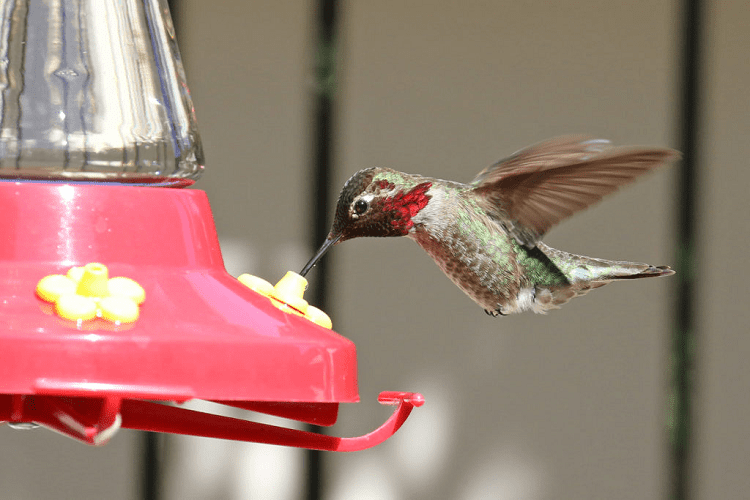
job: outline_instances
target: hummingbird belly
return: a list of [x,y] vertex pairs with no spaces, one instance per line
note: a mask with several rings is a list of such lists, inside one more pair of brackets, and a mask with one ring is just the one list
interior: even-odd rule
[[466,238],[459,232],[448,229],[438,236],[417,228],[411,236],[433,259],[440,268],[461,290],[486,311],[497,311],[503,315],[521,311],[519,297],[529,308],[529,296],[533,302],[533,292],[530,288],[523,293],[522,274],[514,255],[510,251],[511,245],[504,241],[485,242],[475,238]]

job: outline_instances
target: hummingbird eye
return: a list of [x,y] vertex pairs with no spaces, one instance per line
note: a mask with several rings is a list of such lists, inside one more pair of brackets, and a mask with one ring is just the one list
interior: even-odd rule
[[368,204],[365,200],[361,199],[354,204],[354,210],[356,214],[360,215],[366,212],[368,208]]

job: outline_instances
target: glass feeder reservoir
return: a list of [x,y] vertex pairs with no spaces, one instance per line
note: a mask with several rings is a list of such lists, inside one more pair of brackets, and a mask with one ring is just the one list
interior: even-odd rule
[[142,184],[180,184],[198,178],[203,168],[203,155],[194,112],[166,5],[163,1],[62,0],[54,1],[28,1],[2,2],[3,22],[0,33],[0,88],[2,97],[0,123],[0,177],[8,179],[62,179],[74,181],[109,181]]

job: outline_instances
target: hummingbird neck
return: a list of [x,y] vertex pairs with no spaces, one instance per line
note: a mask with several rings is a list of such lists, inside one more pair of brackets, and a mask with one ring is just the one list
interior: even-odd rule
[[412,220],[419,231],[439,237],[445,233],[446,229],[454,223],[455,216],[461,211],[461,201],[459,198],[459,190],[451,186],[444,185],[444,182],[435,180],[426,194],[429,198],[429,203],[412,218]]

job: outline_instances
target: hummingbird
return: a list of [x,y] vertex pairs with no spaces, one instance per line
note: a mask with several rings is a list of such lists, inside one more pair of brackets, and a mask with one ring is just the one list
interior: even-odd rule
[[652,147],[613,147],[609,141],[585,136],[563,136],[532,145],[484,169],[468,184],[409,174],[387,168],[366,168],[355,173],[345,184],[339,196],[331,229],[322,245],[300,273],[303,277],[333,245],[358,237],[388,237],[405,236],[415,241],[459,288],[491,316],[506,315],[528,311],[542,314],[611,281],[674,275],[671,267],[587,257],[555,249],[543,243],[540,238],[554,225],[655,168],[677,158],[680,154],[672,149]]

